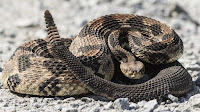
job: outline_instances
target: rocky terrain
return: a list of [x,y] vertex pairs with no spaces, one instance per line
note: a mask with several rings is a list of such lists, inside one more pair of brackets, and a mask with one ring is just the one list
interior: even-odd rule
[[46,9],[50,10],[56,23],[61,36],[64,38],[73,37],[79,32],[82,27],[90,21],[96,18],[107,14],[120,13],[131,13],[145,16],[153,18],[165,23],[174,29],[182,39],[184,43],[184,55],[178,60],[181,62],[191,75],[195,84],[194,89],[183,97],[176,97],[171,95],[167,96],[171,99],[164,102],[158,103],[157,100],[143,101],[136,103],[130,102],[125,98],[121,98],[114,101],[109,101],[102,97],[95,95],[86,95],[71,97],[42,97],[23,95],[14,94],[0,85],[0,112],[18,112],[16,111],[25,112],[40,112],[38,111],[51,112],[53,111],[58,112],[100,112],[147,112],[151,111],[156,112],[168,112],[172,111],[177,112],[196,112],[200,111],[200,21],[199,17],[200,13],[199,0],[149,0],[75,0],[5,0],[1,0],[0,5],[0,75],[6,61],[8,60],[16,48],[21,44],[28,41],[41,38],[45,38],[47,35],[44,22],[43,14]]

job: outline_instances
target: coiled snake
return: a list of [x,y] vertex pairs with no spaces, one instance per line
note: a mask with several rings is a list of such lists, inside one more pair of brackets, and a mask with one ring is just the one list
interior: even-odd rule
[[[65,39],[60,37],[50,12],[46,9],[45,14],[45,18],[48,34],[48,38],[35,40],[26,43],[17,48],[14,53],[4,66],[2,74],[2,84],[11,90],[19,93],[43,96],[59,96],[76,95],[91,92],[104,96],[110,99],[114,99],[122,97],[126,97],[135,102],[143,100],[148,100],[156,98],[160,98],[168,94],[181,95],[191,90],[193,85],[191,77],[184,67],[176,60],[183,54],[183,45],[181,40],[174,30],[171,29],[166,25],[155,20],[146,17],[129,14],[114,14],[103,16],[92,21],[85,25],[75,39]],[[144,73],[148,73],[148,68],[150,68],[151,74],[157,75],[155,77],[141,84],[129,85],[118,84],[110,81],[114,75],[119,73],[114,71],[116,66],[119,67],[126,77],[133,79],[140,79]],[[120,62],[121,65],[114,65],[114,60]]]

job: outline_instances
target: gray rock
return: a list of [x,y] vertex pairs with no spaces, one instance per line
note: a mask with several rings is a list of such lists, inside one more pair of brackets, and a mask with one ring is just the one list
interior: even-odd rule
[[115,109],[124,110],[129,110],[129,103],[128,98],[119,98],[114,101],[113,106]]
[[135,103],[130,102],[129,109],[131,110],[138,109],[140,107]]
[[155,100],[151,100],[146,103],[145,103],[143,107],[144,107],[144,111],[147,112],[153,111],[156,107],[157,109],[158,103],[156,99]]
[[110,102],[105,105],[104,106],[105,109],[109,109],[113,108],[113,104],[114,103]]
[[174,112],[191,112],[191,110],[189,109],[177,108],[176,109],[175,107]]
[[178,102],[178,98],[170,94],[169,93],[168,98],[173,102]]
[[100,112],[100,107],[94,107],[96,108],[92,108],[89,112]]
[[138,105],[141,109],[147,102],[148,101],[143,101],[145,100],[138,102]]
[[199,94],[192,96],[189,101],[191,106],[194,108],[199,108],[200,110],[200,94]]
[[198,71],[200,71],[200,65],[196,64],[191,64],[188,66],[186,66],[187,70]]
[[[135,110],[123,110],[123,112],[138,112]],[[118,110],[115,112],[120,112]]]
[[61,112],[78,112],[78,110],[74,108],[62,108]]
[[35,102],[34,107],[39,108],[41,107],[40,103],[36,103]]
[[54,106],[54,109],[60,111],[61,111],[63,107],[61,106],[63,105],[58,105],[58,104]]
[[173,107],[178,107],[179,105],[179,103],[173,102],[175,103],[171,103],[170,106]]
[[93,99],[87,97],[83,97],[82,96],[81,101],[88,103],[94,101]]
[[31,110],[28,112],[38,112],[35,110]]
[[64,102],[74,101],[77,100],[73,97],[69,97],[71,98],[67,98],[62,101]]
[[166,107],[163,105],[159,105],[161,106],[157,106],[159,107],[155,109],[154,112],[171,112],[169,108],[170,107]]
[[4,102],[3,107],[8,107],[9,105],[9,103],[5,103]]
[[69,105],[73,108],[77,108],[81,105],[78,103],[72,103]]
[[36,97],[32,97],[31,99],[30,97],[30,102],[31,104],[37,102],[37,98]]

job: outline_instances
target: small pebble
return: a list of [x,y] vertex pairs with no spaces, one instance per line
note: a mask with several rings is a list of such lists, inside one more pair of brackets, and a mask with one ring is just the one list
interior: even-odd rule
[[155,109],[154,112],[171,112],[169,108],[162,105],[161,106],[157,106],[159,107]]
[[73,97],[69,97],[71,98],[67,98],[62,101],[65,102],[66,100],[66,102],[70,101],[74,101],[77,100]]
[[74,108],[62,108],[61,112],[78,112],[78,110]]
[[87,97],[83,97],[82,96],[81,101],[88,103],[88,102],[92,102],[94,100],[92,99]]
[[8,107],[9,104],[8,103],[4,103],[3,106],[4,107]]
[[129,106],[130,110],[137,109],[140,107],[135,103],[132,103],[132,101]]
[[173,102],[178,102],[178,98],[170,94],[169,93],[168,98]]
[[113,107],[116,109],[122,110],[126,110],[127,109],[128,111],[129,107],[129,103],[128,98],[119,98],[115,100],[113,104]]
[[30,97],[30,103],[33,103],[37,102],[37,98],[36,97],[32,97],[31,99]]
[[156,99],[155,100],[151,100],[146,103],[145,103],[143,107],[144,107],[146,112],[148,112],[149,110],[149,112],[154,110],[156,107],[157,109],[158,103]]
[[73,103],[69,105],[73,108],[78,108],[80,104],[78,103]]
[[187,65],[186,68],[188,70],[196,71],[200,71],[200,65],[196,64],[189,64],[191,65]]
[[145,104],[147,101],[143,101],[145,100],[141,101],[137,103],[140,108],[142,108]]
[[88,22],[87,20],[84,20],[81,25],[81,26],[85,26]]
[[100,112],[100,108],[98,107],[94,108],[93,108],[88,112]]
[[104,106],[105,109],[108,109],[113,108],[113,104],[114,103],[110,102],[105,105]]
[[196,95],[191,97],[189,101],[190,101],[190,105],[195,108],[199,108],[200,110],[200,102],[199,97],[200,99],[200,94],[198,94]]

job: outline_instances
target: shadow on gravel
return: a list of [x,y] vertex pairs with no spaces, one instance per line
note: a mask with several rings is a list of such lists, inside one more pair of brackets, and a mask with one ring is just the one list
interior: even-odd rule
[[88,102],[92,99],[96,101],[99,101],[108,102],[112,100],[109,100],[104,97],[96,95],[92,93],[84,94],[85,95],[80,95],[66,96],[43,96],[31,95],[23,94],[11,91],[10,90],[11,93],[20,97],[26,97],[30,98],[31,97],[46,98],[51,98],[55,100],[62,100],[67,99],[72,97],[76,99],[74,100],[80,100],[84,102]]
[[200,88],[200,74],[199,72],[197,80],[195,82],[196,86],[199,86]]

